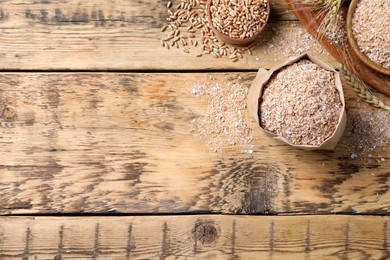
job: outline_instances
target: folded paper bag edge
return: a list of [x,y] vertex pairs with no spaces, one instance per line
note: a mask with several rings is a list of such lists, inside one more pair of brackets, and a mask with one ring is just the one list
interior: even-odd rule
[[[260,68],[257,73],[255,79],[254,79],[248,92],[248,97],[247,106],[251,116],[252,116],[258,125],[260,124],[258,112],[259,104],[259,98],[261,97],[261,93],[260,92],[264,83],[265,85],[264,79],[264,78],[269,77],[273,72],[267,70],[263,68]],[[264,82],[263,84],[260,83]]]
[[[255,120],[262,131],[263,131],[270,137],[281,141],[288,144],[288,145],[306,150],[334,150],[344,132],[346,125],[347,117],[345,109],[345,100],[344,93],[339,73],[332,67],[328,64],[306,53],[301,55],[288,59],[282,63],[268,70],[260,68],[248,92],[248,99],[247,106],[251,115]],[[260,123],[259,108],[259,101],[262,95],[263,87],[267,83],[274,72],[277,71],[286,66],[294,63],[305,57],[325,69],[333,72],[336,79],[336,88],[338,91],[340,96],[340,100],[342,104],[342,111],[340,114],[337,126],[333,134],[329,137],[319,146],[307,145],[295,145],[289,142],[284,138],[268,131],[261,127]]]

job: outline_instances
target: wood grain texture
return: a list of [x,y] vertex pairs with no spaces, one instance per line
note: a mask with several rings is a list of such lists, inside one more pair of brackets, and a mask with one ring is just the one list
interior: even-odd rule
[[[228,59],[216,59],[209,55],[198,58],[194,57],[201,49],[196,52],[192,50],[189,55],[180,50],[175,49],[167,50],[161,46],[160,39],[166,35],[159,31],[165,23],[168,14],[166,6],[167,1],[144,0],[140,1],[110,0],[98,0],[91,2],[79,0],[33,1],[15,1],[7,0],[1,2],[0,13],[1,57],[0,69],[5,70],[177,70],[230,69],[257,69],[261,66],[268,68],[286,58],[279,50],[273,50],[265,46],[272,45],[272,38],[280,32],[281,28],[291,36],[299,35],[304,30],[288,7],[284,0],[271,1],[272,14],[269,25],[262,36],[261,48],[254,52],[252,56],[248,56],[235,64]],[[323,55],[324,59],[335,64],[335,60],[328,55]],[[276,23],[278,29],[273,28]]]
[[[194,98],[192,88],[197,84],[218,84],[222,86],[233,79],[238,80],[244,86],[249,87],[256,73],[193,73],[171,74],[148,73],[4,73],[0,76],[0,204],[0,214],[71,213],[97,213],[102,212],[147,213],[208,212],[237,213],[306,213],[329,212],[388,213],[390,209],[389,190],[390,146],[372,148],[369,153],[361,154],[351,144],[361,137],[353,133],[356,121],[349,122],[348,130],[334,152],[313,152],[297,150],[269,138],[259,131],[252,120],[254,144],[253,155],[241,152],[247,148],[239,145],[222,147],[222,152],[213,152],[210,147],[199,135],[191,120],[205,116],[207,108],[207,100]],[[349,88],[345,86],[348,117],[380,112],[360,102],[356,102],[356,98]]]
[[385,259],[389,258],[388,241],[389,234],[388,217],[352,216],[301,216],[297,217],[225,216],[196,215],[198,216],[188,216],[86,217],[0,217],[0,258],[5,259],[74,259],[78,258],[85,259],[330,259]]

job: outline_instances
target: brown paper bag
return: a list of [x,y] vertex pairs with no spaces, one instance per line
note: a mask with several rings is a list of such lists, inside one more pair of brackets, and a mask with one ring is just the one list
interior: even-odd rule
[[[322,149],[323,150],[333,150],[340,139],[345,129],[347,120],[346,116],[344,94],[340,77],[339,73],[330,66],[314,57],[308,54],[304,54],[297,57],[291,58],[283,63],[269,70],[267,70],[260,68],[252,84],[248,94],[248,98],[247,105],[251,116],[256,120],[257,124],[267,135],[271,137],[282,141],[292,146],[308,150]],[[325,69],[334,72],[336,81],[336,87],[340,95],[340,99],[342,103],[342,111],[339,117],[338,124],[333,134],[320,145],[319,146],[309,145],[296,145],[291,143],[284,138],[266,130],[262,128],[260,124],[259,113],[259,101],[262,94],[264,88],[273,74],[280,69],[286,66],[296,62],[302,59],[302,58],[306,58],[310,60]]]

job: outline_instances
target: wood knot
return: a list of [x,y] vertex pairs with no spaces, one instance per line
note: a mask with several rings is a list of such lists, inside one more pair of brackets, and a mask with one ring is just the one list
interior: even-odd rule
[[16,114],[17,116],[15,109],[14,109],[11,107],[7,106],[7,108],[6,106],[2,112],[2,116],[6,121],[10,121],[16,118]]
[[16,117],[16,113],[15,109],[11,108],[13,107],[8,107],[8,106],[4,108],[2,115],[5,119],[14,119]]
[[195,225],[193,232],[195,239],[197,240],[204,245],[205,244],[210,244],[216,241],[219,237],[218,230],[216,226],[212,221],[206,220],[198,220]]

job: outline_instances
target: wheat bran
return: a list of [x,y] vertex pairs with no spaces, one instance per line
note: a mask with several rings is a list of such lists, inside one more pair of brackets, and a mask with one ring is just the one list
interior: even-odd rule
[[325,35],[331,45],[341,46],[345,48],[347,48],[347,40],[346,21],[345,19],[346,15],[346,11],[344,10],[340,10],[340,12],[335,16],[335,20],[334,21],[328,28],[325,33]]
[[348,123],[345,132],[345,137],[340,143],[346,147],[346,151],[348,152],[351,159],[366,157],[375,159],[379,162],[385,161],[385,159],[381,153],[384,149],[388,149],[390,142],[390,112],[382,110],[377,110],[374,112],[369,111],[368,107],[365,109],[363,108],[358,111],[354,110],[349,112]]
[[262,53],[276,56],[275,57],[275,60],[280,59],[280,55],[283,58],[287,58],[293,56],[297,56],[307,52],[315,52],[326,55],[329,55],[327,51],[320,45],[310,33],[308,33],[306,29],[301,28],[297,30],[294,30],[295,24],[287,25],[274,24],[270,24],[269,26],[272,32],[272,37],[268,37],[260,38],[257,44],[257,49]]
[[264,129],[281,136],[294,145],[308,145],[319,146],[328,138],[333,134],[337,126],[342,107],[339,93],[336,88],[334,72],[323,69],[318,65],[306,59],[303,59],[295,63],[287,66],[278,71],[269,81],[264,89],[260,102],[260,117],[261,125]]
[[232,145],[242,145],[246,150],[242,151],[250,154],[253,152],[252,147],[252,129],[250,126],[250,122],[246,115],[246,99],[248,92],[248,87],[239,83],[239,79],[233,80],[229,80],[225,83],[212,83],[212,79],[208,79],[203,83],[199,82],[192,88],[192,93],[195,97],[207,100],[207,112],[205,116],[200,118],[194,119],[192,122],[195,127],[197,132],[208,145],[216,152],[221,151],[225,146]]
[[361,52],[365,54],[370,60],[383,67],[390,68],[390,0],[360,0],[357,6],[352,19],[352,31]]

